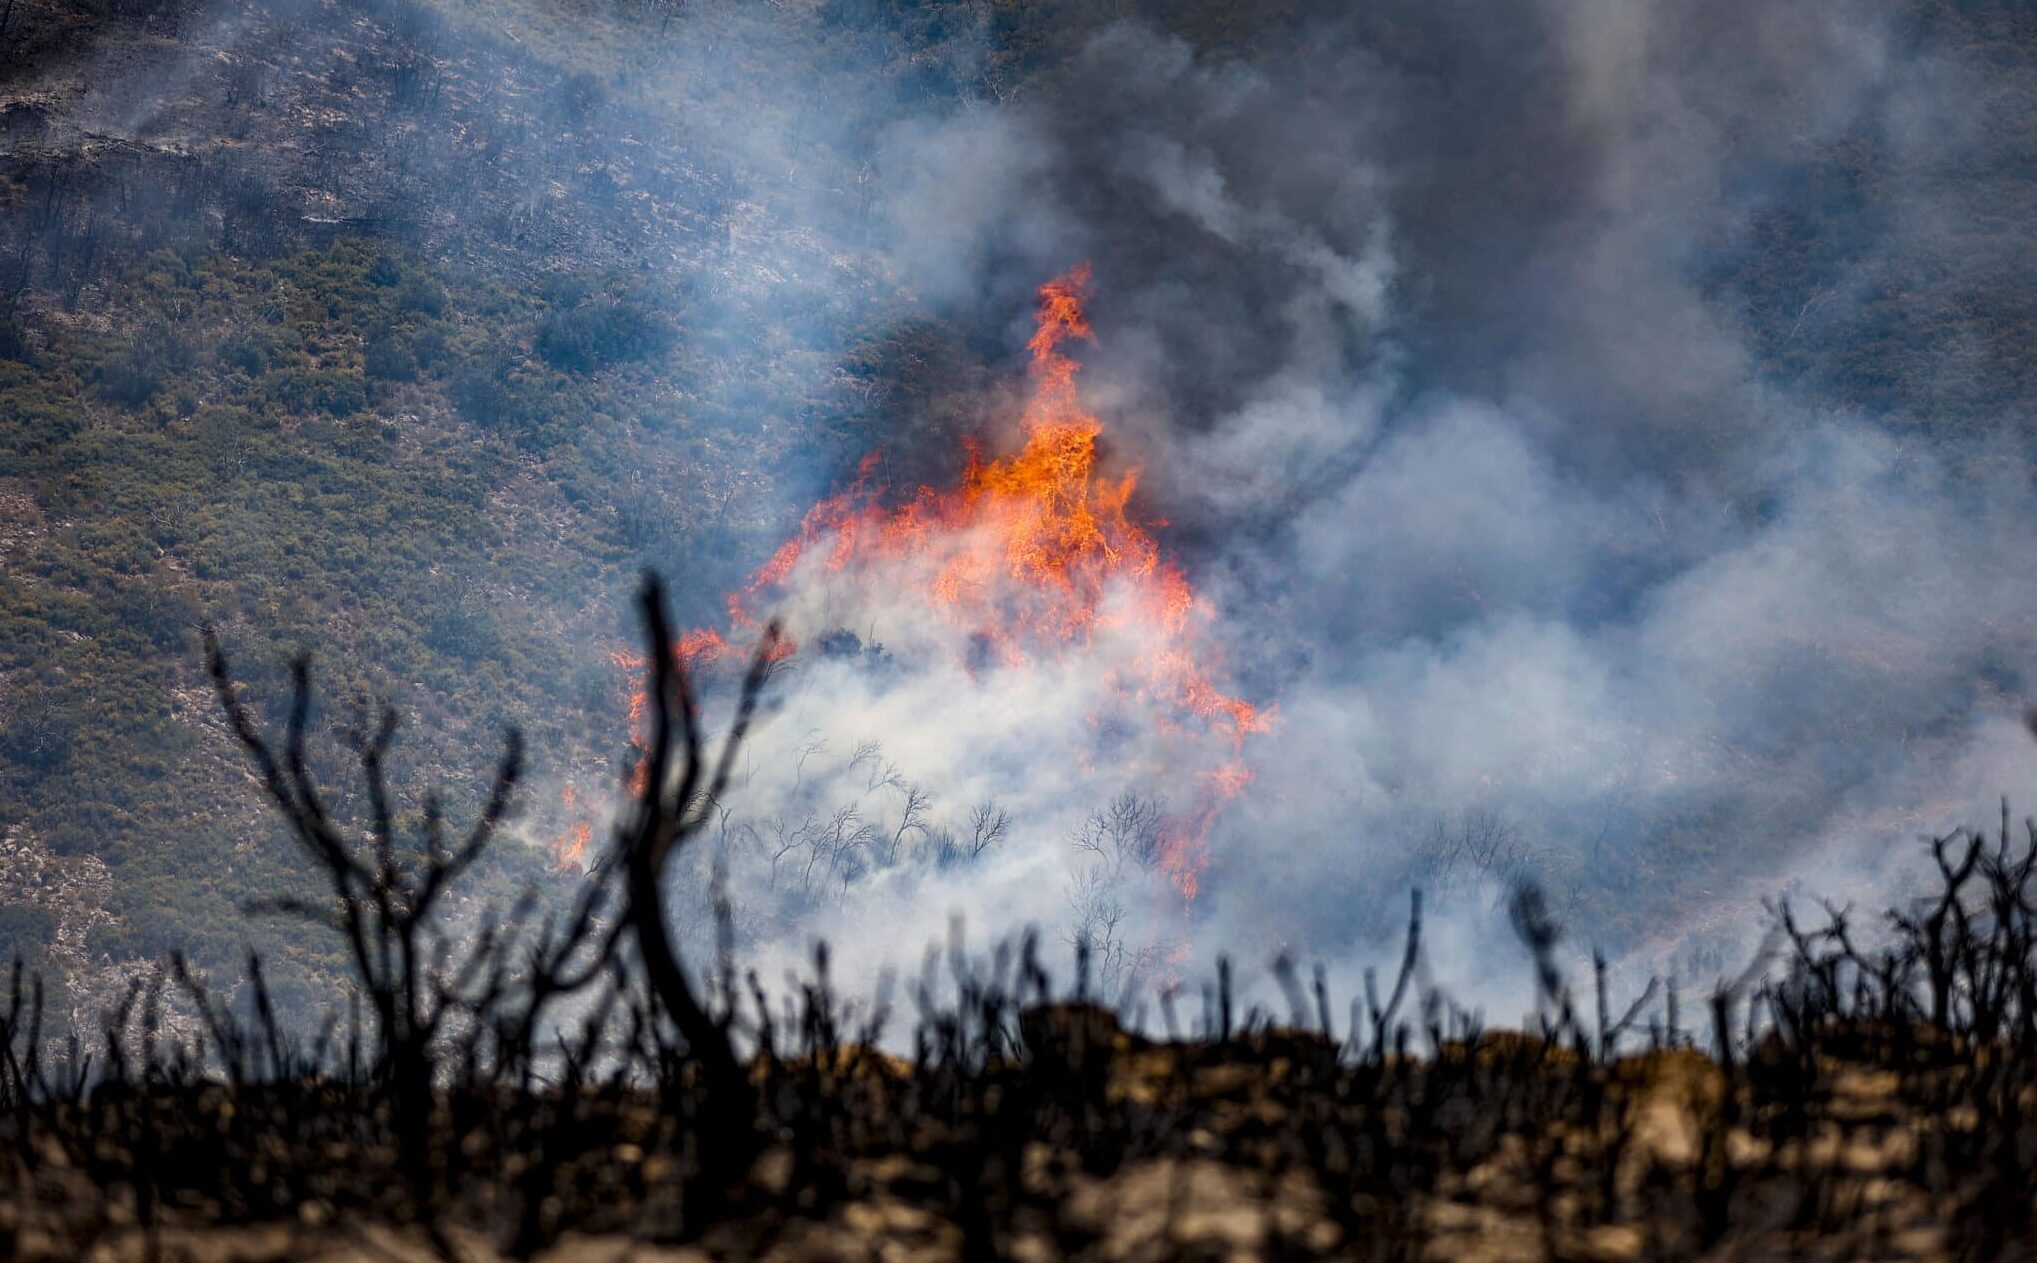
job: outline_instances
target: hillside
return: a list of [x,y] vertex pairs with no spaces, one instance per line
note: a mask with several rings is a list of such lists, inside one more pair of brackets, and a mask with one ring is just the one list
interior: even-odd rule
[[[1048,88],[1110,15],[1080,4],[504,5],[422,0],[251,6],[20,1],[0,38],[0,838],[0,951],[58,971],[134,967],[180,945],[220,969],[239,957],[239,905],[297,880],[202,694],[196,628],[216,623],[258,691],[278,695],[289,654],[309,648],[328,696],[398,704],[410,779],[469,794],[505,723],[522,728],[536,753],[524,848],[501,854],[502,878],[549,884],[563,788],[598,797],[621,780],[627,690],[609,661],[625,590],[646,563],[672,576],[684,621],[708,620],[810,501],[874,447],[896,451],[905,470],[953,468],[971,410],[1011,359],[1008,318],[923,304],[901,281],[871,206],[891,112],[902,104],[1003,102]],[[2022,236],[2037,184],[2037,24],[2015,7],[1916,3],[1899,11],[1909,46],[1990,68],[1969,139],[1935,168],[1846,134],[1770,150],[1745,216],[1685,263],[1780,396],[1881,416],[1930,444],[1980,432],[2020,442],[2037,395],[2037,275]],[[1532,340],[1498,281],[1440,267],[1405,285],[1414,379],[1506,388],[1483,348]],[[1276,57],[1325,8],[1153,5],[1145,20],[1211,57]],[[1360,24],[1366,45],[1416,81],[1477,33],[1389,5]],[[333,964],[270,928],[255,931],[291,990]],[[1644,904],[1587,893],[1581,908],[1615,940],[1647,932]],[[1664,867],[1719,863],[1706,818],[1663,843]],[[1528,154],[1484,154],[1493,189],[1527,189],[1538,176]],[[1453,207],[1405,229],[1418,263],[1447,249]],[[1723,446],[1749,421],[1735,416],[1692,441]],[[1933,218],[1946,188],[1971,215]],[[1573,210],[1523,201],[1522,220]]]
[[[840,310],[780,321],[800,268],[854,268],[717,189],[714,152],[643,144],[675,101],[605,107],[614,79],[574,67],[585,46],[534,58],[514,31],[474,30],[460,14],[406,6],[352,20],[335,7],[297,13],[333,40],[308,52],[288,14],[251,10],[217,21],[172,7],[103,13],[22,6],[12,16],[9,95],[5,224],[14,275],[0,375],[4,808],[11,874],[4,951],[57,967],[146,959],[191,942],[216,964],[235,952],[223,931],[246,896],[286,881],[271,834],[241,796],[196,666],[197,627],[210,620],[268,683],[301,646],[336,697],[393,697],[404,708],[415,775],[461,792],[507,722],[531,736],[543,784],[614,785],[625,688],[606,661],[620,590],[644,563],[696,558],[695,608],[713,609],[794,485],[774,475],[860,443],[861,416],[826,387],[837,352],[867,331]],[[538,803],[514,872],[544,881],[558,822]],[[406,107],[422,103],[459,137],[425,135]],[[542,132],[559,109],[588,118],[583,131]],[[754,233],[780,274],[730,241]],[[443,40],[453,55],[420,54],[417,41]],[[95,129],[126,113],[130,135]]]

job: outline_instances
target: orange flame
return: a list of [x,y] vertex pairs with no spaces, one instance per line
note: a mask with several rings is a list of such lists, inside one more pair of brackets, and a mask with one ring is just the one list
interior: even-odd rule
[[[555,870],[562,872],[577,867],[592,841],[593,825],[591,821],[583,820],[574,824],[567,833],[554,842]],[[578,795],[576,786],[569,781],[561,792],[561,806],[568,814],[576,808]]]
[[[1114,672],[1109,684],[1119,695],[1159,711],[1158,725],[1172,730],[1193,722],[1228,739],[1234,757],[1200,776],[1193,806],[1169,822],[1164,864],[1179,890],[1192,898],[1207,860],[1208,833],[1218,814],[1252,779],[1241,753],[1246,736],[1269,729],[1273,714],[1225,692],[1212,677],[1218,655],[1201,632],[1209,613],[1182,572],[1127,512],[1140,475],[1135,467],[1114,480],[1098,473],[1101,421],[1082,406],[1076,384],[1079,367],[1065,347],[1094,337],[1082,306],[1091,271],[1085,264],[1041,286],[1036,329],[1030,340],[1030,394],[1021,418],[1023,445],[1007,458],[986,460],[973,443],[960,486],[947,492],[924,486],[905,504],[882,505],[872,489],[878,453],[866,456],[851,487],[808,510],[795,537],[783,543],[727,603],[734,627],[757,628],[756,610],[797,585],[803,564],[816,564],[832,575],[882,565],[888,580],[989,649],[989,659],[1020,669],[1034,658],[1089,644],[1100,632],[1129,639],[1141,647],[1129,668]],[[673,650],[687,665],[704,666],[727,657],[729,642],[713,631],[695,630],[683,636]],[[641,675],[643,659],[615,653],[615,662]],[[644,699],[639,693],[630,704],[633,728],[641,723]]]

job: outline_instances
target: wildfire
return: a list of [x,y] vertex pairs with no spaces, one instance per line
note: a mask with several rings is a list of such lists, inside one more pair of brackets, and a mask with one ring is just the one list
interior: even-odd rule
[[[578,867],[592,839],[593,825],[591,821],[583,820],[573,825],[571,829],[554,843],[555,867],[561,872]],[[577,787],[569,781],[561,792],[561,806],[568,814],[576,808],[578,796]]]
[[[973,669],[1024,669],[1039,659],[1077,651],[1103,636],[1138,646],[1128,663],[1109,672],[1108,688],[1168,732],[1198,726],[1226,740],[1228,760],[1198,774],[1193,805],[1169,821],[1163,862],[1181,893],[1193,897],[1206,862],[1208,833],[1217,815],[1252,779],[1242,756],[1246,736],[1268,729],[1272,714],[1224,691],[1212,676],[1220,658],[1204,633],[1209,613],[1185,576],[1127,511],[1140,475],[1136,467],[1113,480],[1098,471],[1101,421],[1081,405],[1069,343],[1094,339],[1082,305],[1091,274],[1085,264],[1041,286],[1019,450],[1001,459],[987,459],[973,442],[959,487],[945,491],[923,486],[904,504],[882,504],[876,487],[877,453],[865,458],[851,487],[808,510],[795,537],[783,544],[727,602],[733,628],[752,631],[760,622],[758,611],[775,606],[819,575],[882,575],[885,589],[967,633]],[[730,656],[730,639],[709,629],[687,632],[673,648],[680,660],[698,669]],[[641,678],[643,659],[618,652],[613,661]],[[638,694],[630,707],[633,727],[641,719],[644,699]],[[789,636],[779,652],[796,651]]]

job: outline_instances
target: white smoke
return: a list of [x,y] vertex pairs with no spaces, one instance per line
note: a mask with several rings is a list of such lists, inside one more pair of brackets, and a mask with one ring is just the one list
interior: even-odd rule
[[[1902,163],[1919,160],[1935,116],[1960,137],[1956,63],[1893,53],[1877,11],[1844,3],[1791,10],[1550,3],[1475,22],[1430,17],[1452,87],[1403,65],[1358,22],[1323,21],[1248,57],[1210,54],[1136,23],[1109,27],[1037,95],[894,124],[880,156],[887,248],[907,285],[938,311],[978,313],[1011,331],[1023,286],[1083,257],[1097,265],[1099,335],[1085,382],[1118,450],[1147,469],[1147,504],[1173,519],[1254,701],[1279,701],[1282,723],[1250,749],[1258,779],[1221,819],[1211,876],[1183,931],[1203,961],[1222,948],[1363,954],[1398,927],[1396,890],[1438,879],[1438,839],[1490,818],[1514,836],[1512,873],[1543,881],[1576,930],[1666,967],[1729,924],[1750,928],[1774,891],[1893,881],[1887,857],[2031,785],[2027,741],[2010,719],[2037,655],[2037,600],[2018,579],[2037,517],[2018,442],[1905,439],[1906,418],[1863,415],[1766,382],[1732,310],[1711,297],[1694,260],[1743,229],[1762,181],[1826,140],[1872,134]],[[966,793],[1023,794],[1045,855],[1108,787],[1070,782],[1064,758],[1019,734],[1086,710],[1084,679],[1057,679],[1010,697],[971,679],[843,703]],[[825,923],[890,949],[957,909],[998,923],[1065,918],[1042,860],[909,885],[858,914],[848,899]],[[1457,954],[1482,961],[1498,923],[1467,912],[1481,946]],[[1843,293],[1805,302],[1811,321]]]

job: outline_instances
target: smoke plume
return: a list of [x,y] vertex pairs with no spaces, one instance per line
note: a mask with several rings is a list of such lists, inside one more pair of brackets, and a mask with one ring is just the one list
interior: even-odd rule
[[[1842,372],[1783,372],[1792,342],[1812,339],[1841,362],[1856,294],[1930,253],[1976,271],[1997,242],[1949,171],[2000,166],[1970,93],[1982,72],[1884,6],[1369,5],[1367,14],[1264,23],[1241,53],[1133,19],[1104,26],[1018,96],[907,111],[881,128],[873,159],[880,247],[919,306],[1017,343],[1031,287],[1077,258],[1094,266],[1096,335],[1082,378],[1116,460],[1141,470],[1139,499],[1218,614],[1233,686],[1280,717],[1248,750],[1256,777],[1216,823],[1202,895],[1153,934],[1254,951],[1294,948],[1335,956],[1397,923],[1396,891],[1421,883],[1487,908],[1506,881],[1533,876],[1581,933],[1668,967],[1780,889],[1876,890],[1921,834],[1985,816],[1999,793],[2029,802],[2037,777],[2015,715],[2031,661],[2033,596],[2016,577],[2037,539],[2025,441],[1986,408],[1934,415],[1952,393],[1927,385],[1885,403]],[[1072,738],[1013,740],[1031,756],[983,758],[979,740],[1029,732],[1029,715],[1079,716],[1084,703],[1049,686],[1014,699],[956,679],[930,685],[957,706],[891,707],[852,688],[837,701],[907,767],[973,795],[1016,791],[1030,800],[999,863],[839,902],[813,923],[848,939],[910,948],[958,910],[975,923],[1065,919],[1080,823],[1105,787],[1066,776]],[[1851,235],[1848,257],[1811,261],[1785,294],[1753,293],[1743,271],[1782,221]],[[1843,154],[1871,147],[1894,205],[1841,187]]]

